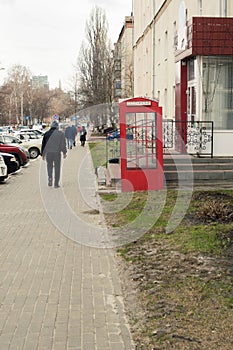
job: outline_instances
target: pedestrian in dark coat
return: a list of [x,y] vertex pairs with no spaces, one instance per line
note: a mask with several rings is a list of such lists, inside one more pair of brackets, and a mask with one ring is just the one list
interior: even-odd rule
[[73,146],[76,146],[76,139],[77,133],[77,129],[75,125],[73,125],[71,126],[72,132],[73,142]]
[[47,166],[48,182],[48,186],[52,186],[53,180],[53,167],[55,172],[54,177],[54,187],[57,188],[59,187],[61,164],[61,153],[63,153],[63,158],[66,158],[67,153],[66,142],[65,137],[63,132],[58,130],[59,126],[57,122],[53,121],[50,128],[44,135],[42,141],[42,145],[41,152],[43,161],[46,158]]
[[82,126],[82,129],[80,131],[80,138],[81,146],[83,146],[84,148],[85,145],[87,132],[84,126]]
[[67,141],[67,143],[68,149],[72,149],[73,143],[73,131],[71,126],[68,126],[65,130],[65,137]]

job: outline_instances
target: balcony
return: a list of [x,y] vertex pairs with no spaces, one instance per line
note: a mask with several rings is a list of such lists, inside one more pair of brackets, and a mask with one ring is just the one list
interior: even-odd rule
[[191,21],[187,22],[187,25],[182,32],[184,36],[185,45],[181,48],[178,44],[181,42],[180,33],[175,33],[174,39],[175,57],[176,62],[188,57],[193,56],[199,55],[203,56],[210,55],[233,55],[233,18],[219,17],[193,17]]

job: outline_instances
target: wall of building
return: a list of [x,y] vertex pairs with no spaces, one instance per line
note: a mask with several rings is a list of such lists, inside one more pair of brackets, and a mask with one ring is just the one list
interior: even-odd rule
[[[153,98],[159,98],[166,117],[170,118],[175,116],[174,96],[175,90],[175,76],[174,43],[175,37],[179,29],[180,23],[182,20],[180,10],[182,0],[144,0],[136,1],[133,1],[134,27],[133,44],[134,80],[134,96],[145,96]],[[194,16],[223,16],[226,11],[228,16],[233,15],[233,1],[219,0],[213,1],[195,0],[189,1],[184,1],[186,12],[186,16],[185,20],[189,21]]]
[[123,98],[127,98],[132,97],[133,92],[132,91],[133,70],[132,63],[132,50],[133,30],[133,26],[132,17],[125,17],[124,32],[120,39],[121,43],[121,83],[122,81],[121,87],[122,91],[121,96]]
[[120,34],[117,41],[114,46],[113,55],[114,74],[113,89],[113,100],[117,101],[122,98],[127,98],[132,97],[133,93],[133,67],[132,56],[133,24],[133,20],[132,16],[126,16],[125,21]]

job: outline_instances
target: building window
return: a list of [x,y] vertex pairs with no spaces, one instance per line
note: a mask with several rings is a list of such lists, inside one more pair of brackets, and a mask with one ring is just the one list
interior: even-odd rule
[[115,84],[115,89],[121,89],[121,81],[116,81]]
[[202,102],[203,120],[209,120],[214,122],[214,128],[218,130],[233,130],[233,79],[232,81],[233,73],[233,60],[231,56],[204,56],[203,59],[203,79],[202,86],[203,104]]
[[193,59],[190,59],[188,62],[188,81],[191,81],[195,79],[195,61],[197,60]]
[[117,60],[115,60],[114,65],[114,70],[117,71],[121,71],[121,60],[119,59]]

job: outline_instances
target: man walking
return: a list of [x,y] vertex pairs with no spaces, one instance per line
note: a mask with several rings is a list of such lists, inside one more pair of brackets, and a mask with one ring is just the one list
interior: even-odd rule
[[77,133],[77,129],[75,125],[73,125],[71,126],[72,132],[73,142],[73,146],[76,146],[76,139]]
[[71,126],[67,126],[69,127],[66,127],[65,132],[65,137],[67,141],[67,143],[68,149],[72,149],[73,143],[73,131]]
[[53,166],[54,168],[54,187],[56,188],[60,187],[59,185],[61,165],[61,153],[63,153],[63,158],[66,158],[67,153],[66,142],[65,137],[63,132],[58,130],[59,126],[57,122],[53,121],[49,130],[44,134],[42,142],[42,147],[41,152],[43,161],[46,158],[47,166],[48,182],[48,186],[52,186],[53,180]]

